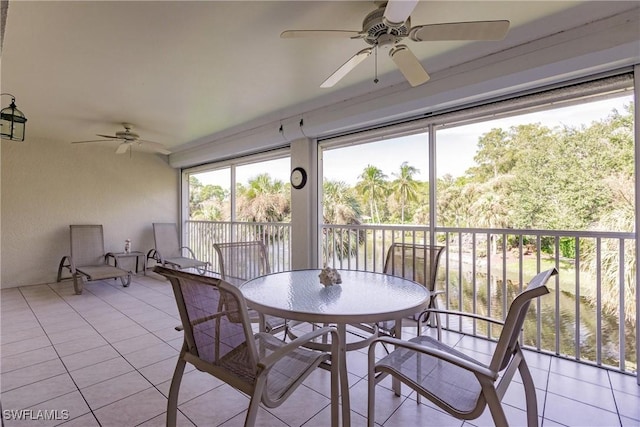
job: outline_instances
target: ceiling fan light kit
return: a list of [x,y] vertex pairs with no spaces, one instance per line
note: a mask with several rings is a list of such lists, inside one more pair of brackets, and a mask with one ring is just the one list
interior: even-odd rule
[[[341,30],[289,30],[281,33],[281,38],[302,38],[321,37],[361,39],[373,47],[361,50],[349,59],[321,84],[322,89],[332,87],[372,53],[373,49],[388,49],[391,58],[411,86],[419,86],[429,80],[429,75],[419,60],[406,44],[398,44],[406,37],[415,42],[434,41],[482,41],[501,40],[506,36],[510,23],[506,20],[461,22],[430,24],[412,27],[410,16],[419,0],[390,0],[386,2],[375,2],[381,6],[364,17],[361,31]],[[376,72],[374,83],[378,81]]]

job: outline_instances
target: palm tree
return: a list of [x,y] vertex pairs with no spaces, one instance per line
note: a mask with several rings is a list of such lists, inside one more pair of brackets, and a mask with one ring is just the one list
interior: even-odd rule
[[323,183],[323,219],[326,224],[361,224],[361,209],[357,199],[353,191],[345,182],[339,181],[332,181],[328,180]]
[[367,165],[359,177],[360,181],[356,184],[356,188],[366,202],[369,204],[371,217],[375,222],[380,222],[380,217],[377,204],[377,201],[381,200],[385,197],[386,191],[386,180],[387,176],[378,168],[371,165]]
[[278,180],[274,180],[268,173],[263,173],[249,180],[247,186],[238,185],[238,218],[245,221],[254,222],[277,222],[286,221],[290,212],[290,201],[284,183]]
[[[636,311],[636,295],[637,289],[635,277],[637,266],[637,256],[634,245],[630,241],[626,241],[623,255],[619,250],[619,242],[615,239],[603,239],[601,249],[601,259],[598,261],[595,245],[586,243],[582,251],[582,259],[581,268],[595,278],[599,268],[601,272],[601,299],[604,312],[617,315],[619,309],[620,295],[620,255],[624,256],[624,278],[622,286],[624,287],[624,316],[628,326],[635,329]],[[607,179],[607,184],[613,189],[615,209],[604,214],[597,225],[597,229],[621,231],[630,231],[634,229],[635,214],[634,209],[634,185],[633,178],[617,175]],[[587,297],[595,303],[598,297],[593,287],[587,291]]]
[[399,173],[394,173],[396,180],[392,183],[392,187],[394,194],[399,200],[401,208],[401,223],[404,223],[405,209],[407,202],[416,200],[418,195],[418,182],[413,179],[414,175],[420,171],[416,168],[408,165],[406,161],[401,164]]
[[[361,225],[361,209],[353,190],[345,183],[341,181],[325,181],[323,185],[323,219],[325,224],[346,224]],[[364,242],[365,236],[362,232],[356,229],[324,229],[323,232],[326,243],[327,252],[325,255],[328,260],[335,255],[339,259],[343,259],[357,253],[359,246]]]

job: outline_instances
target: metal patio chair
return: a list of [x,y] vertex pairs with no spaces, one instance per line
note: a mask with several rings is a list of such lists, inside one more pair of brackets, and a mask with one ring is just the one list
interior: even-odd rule
[[[180,269],[191,268],[196,268],[200,273],[204,273],[207,269],[209,263],[205,261],[201,261],[196,258],[193,251],[188,246],[180,246],[179,241],[177,225],[174,223],[153,223],[153,228],[155,248],[150,250],[147,254],[147,259],[153,259],[159,264],[163,266],[169,266]],[[184,257],[183,251],[189,255]]]
[[[397,243],[393,243],[388,250],[383,271],[384,273],[412,280],[425,286],[431,294],[428,308],[437,308],[437,297],[444,292],[436,290],[437,271],[441,255],[444,250],[443,246]],[[419,331],[422,323],[433,322],[437,328],[439,339],[441,334],[441,324],[438,314],[427,311],[422,313],[416,313],[412,319],[418,321]],[[378,324],[379,331],[381,335],[395,336],[395,321],[385,321]]]
[[82,294],[83,290],[84,279],[90,281],[119,278],[124,287],[128,287],[131,282],[132,272],[111,265],[107,262],[111,254],[105,253],[104,246],[103,229],[102,225],[70,225],[70,247],[71,255],[64,256],[61,260],[59,265],[57,277],[57,282],[62,281],[62,270],[65,268],[69,270],[73,279],[74,290],[77,295]]
[[[256,277],[270,273],[270,265],[267,253],[266,247],[261,241],[240,241],[242,242],[218,243],[213,245],[218,257],[219,273],[222,279],[238,287],[245,282]],[[261,314],[254,310],[249,309],[250,319],[254,322],[259,322],[264,325],[264,331],[274,334],[284,332],[285,338],[287,331],[287,321],[281,318],[265,314],[261,320]]]
[[[335,328],[329,327],[313,331],[289,343],[285,343],[272,335],[264,332],[253,334],[245,299],[238,288],[220,279],[157,266],[153,270],[166,277],[172,285],[184,331],[184,339],[170,387],[167,410],[167,426],[175,426],[176,422],[179,388],[186,363],[192,364],[200,371],[210,374],[251,397],[244,426],[254,426],[260,402],[270,408],[277,407],[287,399],[310,373],[323,362],[331,361],[331,409],[332,425],[338,425],[338,336]],[[331,334],[333,344],[331,353],[307,349],[302,347],[314,338]],[[215,401],[210,408],[215,411]]]
[[[501,321],[473,314],[432,309],[430,311],[464,316],[503,326],[489,365],[485,364],[431,337],[420,335],[407,341],[386,337],[379,338],[370,345],[368,368],[368,425],[373,427],[375,416],[375,387],[386,375],[391,375],[417,392],[419,396],[424,396],[440,408],[458,419],[471,420],[478,418],[488,405],[495,425],[501,427],[508,425],[501,401],[516,371],[520,372],[525,391],[527,419],[529,427],[538,425],[537,405],[535,387],[518,340],[530,303],[535,299],[550,292],[546,285],[550,277],[559,273],[553,268],[536,275],[525,289],[511,302],[505,321]],[[395,350],[376,362],[376,347],[378,343],[395,345]]]

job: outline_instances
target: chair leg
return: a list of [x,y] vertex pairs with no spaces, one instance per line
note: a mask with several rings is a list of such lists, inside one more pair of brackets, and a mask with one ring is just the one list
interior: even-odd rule
[[538,426],[537,405],[537,398],[532,376],[524,358],[521,359],[518,367],[523,383],[525,393],[527,416],[527,423],[528,427]]
[[495,427],[508,427],[509,425],[498,395],[493,387],[485,387],[485,397],[493,419]]
[[253,393],[251,397],[250,402],[245,420],[244,427],[253,427],[255,424],[263,392],[266,385],[266,380],[265,375],[257,379]]
[[[432,315],[436,318],[432,319],[432,322],[435,322],[437,331],[437,340],[440,341],[442,340],[442,329],[440,315],[439,313],[432,313]],[[438,310],[438,305],[437,300],[435,297],[432,301],[431,305],[434,309]]]
[[130,285],[132,277],[132,275],[131,273],[127,276],[126,283],[124,277],[120,277],[120,280],[123,286],[123,287],[127,287]]
[[173,376],[168,397],[167,410],[167,419],[166,423],[167,427],[175,427],[177,420],[177,409],[179,390],[186,363],[183,357],[185,353],[184,347],[187,344],[183,344],[183,349],[180,354]]
[[73,278],[74,290],[76,295],[81,295],[83,291],[83,289],[84,279],[82,275],[75,273],[77,274],[73,274]]
[[57,276],[57,282],[60,282],[62,278],[62,269],[67,266],[65,266],[64,263],[67,258],[66,256],[62,258],[59,265]]
[[376,384],[375,369],[375,342],[369,346],[368,361],[368,400],[367,419],[367,423],[368,427],[373,427],[375,420],[375,388]]

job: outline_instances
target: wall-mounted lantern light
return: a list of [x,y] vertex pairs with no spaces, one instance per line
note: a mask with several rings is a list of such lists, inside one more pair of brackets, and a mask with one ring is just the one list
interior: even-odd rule
[[3,95],[11,96],[11,104],[6,108],[0,109],[0,128],[1,138],[14,141],[24,141],[25,133],[25,127],[27,119],[21,111],[17,109],[14,96],[8,93],[2,93],[0,96],[5,96]]

